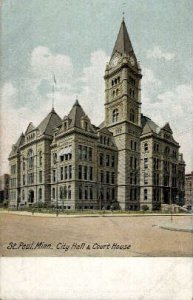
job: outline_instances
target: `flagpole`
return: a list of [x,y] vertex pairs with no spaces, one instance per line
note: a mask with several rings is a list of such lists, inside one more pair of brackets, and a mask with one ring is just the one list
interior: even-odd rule
[[55,90],[56,80],[54,72],[53,73],[53,84],[52,97],[52,109],[54,109],[54,106],[55,102],[54,104],[55,96]]

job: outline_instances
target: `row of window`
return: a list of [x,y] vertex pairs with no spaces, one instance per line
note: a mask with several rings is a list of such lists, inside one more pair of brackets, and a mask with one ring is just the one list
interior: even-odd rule
[[138,159],[136,157],[132,157],[131,155],[130,160],[130,167],[131,169],[135,169],[135,171],[138,167]]
[[132,140],[130,142],[130,146],[131,150],[137,151],[137,142]]
[[130,176],[130,184],[135,184],[136,185],[137,184],[137,180],[138,176],[136,173],[132,173],[131,171]]
[[[71,185],[65,186],[67,185],[62,185],[64,186],[60,186],[59,189],[59,198],[62,200],[71,200]],[[56,193],[56,189],[54,186],[52,189],[52,199],[56,199],[57,195]]]
[[99,194],[99,201],[105,200],[109,201],[109,200],[113,201],[111,200],[115,200],[115,188],[101,188]]
[[129,82],[128,80],[129,84],[133,85],[137,84],[136,83],[135,79],[130,76],[129,77]]
[[101,135],[100,138],[100,143],[104,145],[109,145],[110,143],[110,138],[106,136]]
[[10,200],[15,200],[16,198],[16,191],[10,191]]
[[[153,149],[155,153],[156,151],[157,153],[160,152],[160,145],[158,143],[154,143]],[[170,153],[170,149],[167,145],[164,150],[164,154],[168,156]],[[144,143],[143,148],[144,146],[144,152],[148,152],[149,148],[149,144],[147,143],[148,142]],[[172,152],[172,156],[173,158],[177,158],[177,151],[173,150]]]
[[99,165],[102,166],[111,167],[115,167],[115,156],[111,156],[108,154],[105,155],[104,153],[100,153],[99,156]]
[[16,173],[16,165],[11,165],[11,175],[15,175]]
[[100,182],[102,183],[111,184],[115,184],[115,174],[114,172],[110,172],[108,171],[104,172],[102,169],[100,172]]
[[138,197],[138,189],[136,188],[131,188],[130,191],[130,199],[131,201],[135,201],[139,199],[137,199]]
[[[60,167],[60,180],[67,180],[72,178],[72,165],[65,165],[67,166],[62,167],[64,166]],[[56,178],[56,176],[54,176],[55,175],[57,174],[54,174],[56,170],[53,170],[53,177],[53,182],[55,182]]]
[[118,75],[118,77],[113,79],[111,83],[112,83],[112,87],[113,86],[117,84],[120,83],[120,77]]
[[93,179],[93,167],[89,166],[85,166],[79,165],[78,168],[78,177],[81,181],[82,179],[84,180],[88,180],[92,181]]
[[78,156],[79,160],[92,161],[93,151],[94,150],[90,147],[85,146],[81,145],[78,145]]
[[[117,108],[113,110],[112,115],[112,121],[113,123],[118,122],[119,118],[119,111]],[[136,122],[136,118],[134,109],[130,108],[132,109],[130,109],[129,120],[134,123]]]
[[15,188],[16,186],[16,178],[11,178],[10,181],[10,186],[11,188]]

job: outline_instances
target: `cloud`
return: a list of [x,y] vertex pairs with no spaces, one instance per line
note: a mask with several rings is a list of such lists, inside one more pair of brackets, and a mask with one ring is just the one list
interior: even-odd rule
[[178,141],[181,146],[180,150],[184,155],[185,160],[187,165],[187,171],[190,172],[193,168],[193,142],[192,144],[193,136],[193,86],[189,84],[183,84],[175,87],[174,89],[166,91],[157,95],[156,99],[152,99],[151,96],[147,92],[147,97],[143,98],[142,99],[143,108],[142,111],[155,121],[159,125],[163,126],[168,120],[171,125],[172,129],[174,133],[174,138]]
[[[22,83],[22,91],[28,101],[19,106],[15,106],[21,96],[18,89],[10,82],[6,82],[2,88],[1,93],[2,100],[1,111],[1,155],[1,172],[8,172],[8,156],[11,150],[12,144],[16,142],[22,131],[25,132],[28,124],[31,120],[36,127],[51,109],[53,94],[50,87],[52,78],[50,75],[53,69],[56,75],[57,82],[54,95],[55,103],[55,108],[61,117],[68,114],[76,98],[77,90],[79,90],[78,97],[81,105],[93,123],[97,125],[103,120],[104,114],[104,72],[105,64],[109,59],[105,52],[101,50],[94,51],[90,56],[89,65],[82,70],[82,75],[76,78],[73,72],[73,66],[71,62],[71,58],[64,55],[58,55],[52,54],[48,48],[42,47],[38,47],[32,52],[31,61],[31,77],[25,78]],[[56,63],[53,68],[52,61],[53,59]]]
[[56,79],[60,81],[64,78],[68,80],[72,78],[73,70],[73,65],[70,57],[65,55],[59,54],[55,54],[51,53],[50,49],[46,47],[40,46],[39,46],[35,48],[34,49],[31,55],[31,60],[30,65],[31,63],[32,71],[34,76],[43,79],[48,79],[52,81],[53,81],[53,74],[54,72]]
[[167,61],[169,61],[175,58],[175,54],[170,52],[165,52],[160,49],[159,46],[154,46],[154,48],[150,50],[147,51],[147,53],[146,57],[149,58],[159,59],[163,59]]

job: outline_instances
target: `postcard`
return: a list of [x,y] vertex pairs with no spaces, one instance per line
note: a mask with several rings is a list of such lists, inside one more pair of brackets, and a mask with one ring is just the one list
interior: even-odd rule
[[193,125],[192,121],[193,109],[193,74],[192,1],[121,1],[107,0],[91,1],[45,0],[19,1],[7,0],[1,6],[1,27],[2,31],[1,46],[2,59],[1,68],[1,171],[0,178],[1,274],[0,287],[1,299],[134,299],[187,300],[192,299],[193,211]]

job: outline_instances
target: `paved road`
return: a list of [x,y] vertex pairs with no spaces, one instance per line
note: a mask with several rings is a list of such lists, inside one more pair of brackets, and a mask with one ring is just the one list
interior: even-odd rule
[[[170,223],[170,216],[155,216],[125,217],[95,217],[69,218],[37,217],[21,215],[7,214],[0,214],[1,246],[0,256],[108,256],[120,256],[192,256],[193,252],[193,233],[172,231],[161,229],[158,225]],[[175,216],[173,222],[174,224],[190,226],[193,220],[193,216]]]

